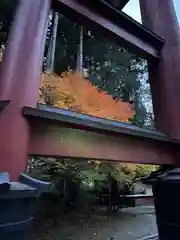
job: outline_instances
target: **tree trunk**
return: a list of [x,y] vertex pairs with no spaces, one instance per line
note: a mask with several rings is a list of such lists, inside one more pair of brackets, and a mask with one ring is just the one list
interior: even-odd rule
[[77,69],[76,67],[77,72],[83,73],[83,26],[80,26],[80,39],[77,55]]
[[52,34],[50,42],[48,51],[47,60],[46,70],[51,73],[53,72],[54,68],[55,52],[56,45],[57,31],[58,27],[59,15],[57,12],[54,12],[53,21],[53,25]]

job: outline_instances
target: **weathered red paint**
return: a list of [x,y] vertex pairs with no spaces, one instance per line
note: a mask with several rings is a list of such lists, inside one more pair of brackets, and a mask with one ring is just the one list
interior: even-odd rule
[[[43,56],[47,17],[50,6],[50,0],[20,0],[20,4],[11,31],[0,75],[0,100],[12,100],[0,114],[0,171],[8,171],[12,180],[17,180],[20,172],[24,170],[27,160],[28,154],[85,158],[107,160],[145,163],[168,164],[174,163],[174,152],[178,153],[179,149],[167,143],[159,144],[155,141],[148,140],[142,144],[142,140],[128,136],[120,135],[116,136],[93,132],[59,126],[59,124],[39,121],[29,123],[22,115],[21,108],[24,106],[36,107],[37,97],[37,93],[39,86],[39,81]],[[150,76],[156,120],[157,128],[175,138],[180,138],[180,130],[179,126],[180,118],[180,113],[177,109],[177,105],[180,101],[180,70],[179,66],[180,58],[180,49],[179,28],[173,7],[172,0],[140,0],[143,20],[143,23],[166,40],[159,64],[150,66]],[[112,23],[111,27],[102,25],[113,33],[115,27]],[[62,0],[58,2],[65,4],[75,2],[70,0],[66,1]],[[141,49],[139,41],[134,41]],[[82,16],[85,13],[79,12]]]
[[5,171],[9,172],[11,180],[17,180],[19,173],[23,171],[27,163],[28,153],[28,146],[30,135],[30,130],[28,122],[24,118],[21,113],[21,107],[25,105],[35,107],[37,103],[37,95],[40,79],[40,75],[43,59],[44,46],[48,14],[50,7],[50,0],[33,0],[29,1],[25,0],[20,0],[17,12],[11,30],[2,65],[0,76],[0,100],[11,100],[10,104],[8,105],[0,115],[0,172]]
[[116,16],[116,20],[113,20],[114,11],[109,13],[108,18],[106,11],[110,11],[109,7],[104,10],[100,8],[99,13],[96,8],[96,10],[89,7],[88,2],[84,1],[80,2],[76,0],[52,0],[52,9],[66,16],[72,20],[80,23],[89,27],[98,33],[112,41],[114,41],[119,44],[123,47],[127,48],[134,53],[148,60],[153,61],[159,59],[159,55],[163,44],[163,40],[156,36],[146,29],[142,27],[143,26],[127,16],[123,13],[118,13],[118,16]]
[[119,10],[124,8],[125,6],[130,0],[106,0],[106,2],[107,2],[116,8],[119,9]]
[[72,157],[86,159],[94,159],[114,161],[125,162],[137,163],[160,164],[160,160],[163,159],[163,164],[173,164],[172,151],[172,146],[169,144],[164,143],[164,144],[149,140],[144,141],[135,137],[127,136],[122,135],[124,134],[119,134],[115,136],[108,134],[98,133],[76,129],[68,128],[62,126],[58,123],[47,121],[37,120],[30,120],[31,123],[32,133],[31,139],[29,147],[29,155]]
[[151,86],[154,109],[156,124],[157,129],[169,135],[171,138],[180,139],[180,112],[178,108],[180,101],[180,35],[179,26],[175,12],[172,0],[140,0],[141,11],[142,15],[142,20],[144,25],[157,34],[165,39],[165,43],[163,47],[159,64],[153,64],[149,66],[149,77]]

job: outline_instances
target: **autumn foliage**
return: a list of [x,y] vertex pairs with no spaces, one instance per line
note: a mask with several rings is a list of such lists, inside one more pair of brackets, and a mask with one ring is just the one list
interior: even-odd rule
[[131,105],[120,100],[114,100],[111,95],[104,91],[99,90],[96,86],[92,85],[90,81],[89,81],[79,73],[69,71],[71,72],[64,73],[61,77],[54,74],[46,73],[41,74],[41,84],[39,94],[39,103],[48,104],[52,105],[56,107],[70,110],[94,116],[123,122],[127,122],[132,117],[134,113],[131,107]]

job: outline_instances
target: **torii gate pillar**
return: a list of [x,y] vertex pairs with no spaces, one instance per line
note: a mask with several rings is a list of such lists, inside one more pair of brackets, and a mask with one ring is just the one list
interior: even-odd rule
[[5,51],[0,74],[0,100],[11,100],[10,104],[1,112],[0,117],[0,172],[6,171],[9,172],[11,180],[17,180],[20,172],[24,171],[27,164],[28,156],[28,147],[30,135],[30,128],[28,123],[22,115],[21,110],[21,106],[27,106],[36,107],[37,101],[37,97],[40,81],[40,73],[42,69],[44,47],[48,15],[50,7],[50,0],[20,0],[14,21],[12,26],[7,46]]
[[163,38],[164,38],[165,42],[160,58],[159,64],[153,64],[149,65],[149,77],[151,86],[155,117],[156,125],[157,129],[167,134],[172,138],[176,139],[180,139],[180,113],[179,109],[180,99],[180,35],[179,26],[175,12],[173,0],[140,0],[140,5],[142,17],[142,21],[145,26]]

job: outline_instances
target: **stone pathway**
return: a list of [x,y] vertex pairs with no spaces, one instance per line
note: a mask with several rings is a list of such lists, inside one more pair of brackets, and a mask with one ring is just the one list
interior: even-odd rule
[[[108,215],[104,212],[98,213],[92,212],[87,218],[82,215],[77,216],[63,216],[59,223],[57,227],[53,229],[51,236],[48,237],[48,240],[96,240],[146,240],[148,235],[156,234],[157,230],[155,214],[154,208],[155,207],[151,206],[140,207],[123,209],[120,213]],[[41,240],[47,239],[45,238],[41,238]],[[152,239],[150,240],[156,240],[156,238]]]

